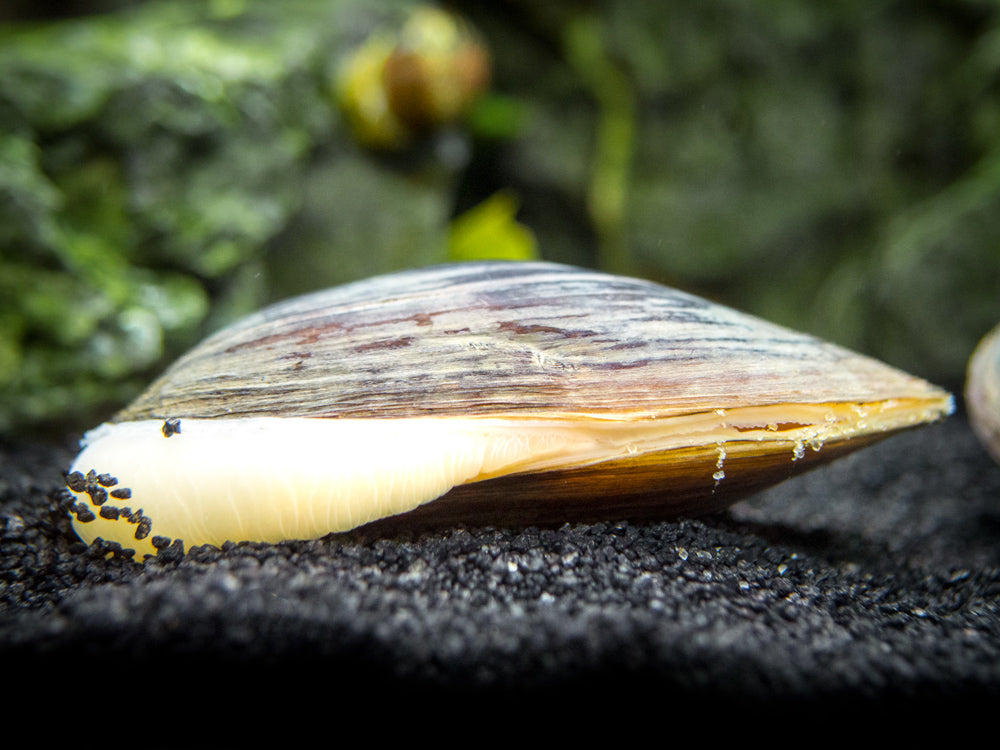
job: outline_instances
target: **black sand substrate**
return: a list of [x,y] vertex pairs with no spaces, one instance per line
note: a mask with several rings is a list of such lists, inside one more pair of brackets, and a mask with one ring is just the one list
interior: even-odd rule
[[100,696],[125,710],[162,691],[213,690],[236,696],[272,689],[298,696],[302,674],[321,680],[323,696],[344,692],[391,702],[394,696],[434,702],[544,701],[553,696],[657,697],[665,707],[714,705],[814,707],[836,703],[963,707],[1000,698],[1000,471],[973,437],[961,414],[943,423],[897,436],[770,490],[714,516],[670,522],[566,525],[560,528],[461,528],[382,538],[358,532],[307,542],[195,548],[182,557],[170,549],[143,564],[77,540],[59,504],[64,471],[72,457],[71,446],[7,445],[0,449],[0,679],[22,693],[45,686],[68,695]]

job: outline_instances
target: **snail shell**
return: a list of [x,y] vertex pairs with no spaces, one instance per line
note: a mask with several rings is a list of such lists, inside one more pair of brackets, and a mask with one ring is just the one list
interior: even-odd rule
[[143,552],[177,539],[193,544],[314,538],[399,514],[405,523],[549,523],[588,518],[644,518],[708,511],[896,431],[942,418],[953,410],[949,393],[879,362],[662,285],[554,264],[487,262],[428,268],[370,279],[276,304],[208,338],[178,361],[111,422],[89,432],[68,477],[77,498],[75,527],[83,539],[103,538]]
[[1000,464],[1000,325],[998,325],[983,338],[970,359],[966,383],[966,403],[971,425],[982,443],[993,458]]
[[367,146],[378,149],[397,149],[407,146],[415,136],[459,120],[489,86],[491,62],[486,45],[469,24],[453,14],[433,7],[422,6],[415,9],[397,35],[375,34],[343,62],[337,79],[337,98],[358,140]]

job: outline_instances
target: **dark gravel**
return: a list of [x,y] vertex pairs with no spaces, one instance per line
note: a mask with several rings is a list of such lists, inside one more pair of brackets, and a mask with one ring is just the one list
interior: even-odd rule
[[461,529],[381,539],[358,532],[311,542],[196,548],[181,558],[171,548],[143,565],[77,540],[60,505],[62,474],[72,455],[66,447],[6,445],[0,457],[0,679],[97,686],[101,694],[189,684],[195,676],[225,679],[227,692],[247,691],[303,673],[323,681],[324,693],[344,689],[375,695],[457,699],[569,695],[657,696],[658,700],[731,702],[737,705],[826,706],[830,701],[879,700],[963,706],[1000,697],[1000,474],[958,415],[941,425],[903,434],[790,482],[710,518],[648,524],[607,523],[547,529]]

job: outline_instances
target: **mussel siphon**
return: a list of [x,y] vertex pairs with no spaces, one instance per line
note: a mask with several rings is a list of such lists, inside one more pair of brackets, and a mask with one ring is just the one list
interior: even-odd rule
[[[949,393],[872,359],[656,283],[548,263],[484,262],[426,268],[378,277],[278,303],[211,336],[181,358],[113,420],[88,433],[67,480],[77,499],[75,529],[88,542],[99,536],[146,554],[174,539],[189,545],[313,538],[391,517],[413,524],[546,524],[597,518],[639,519],[709,511],[896,431],[937,420],[953,410]],[[108,492],[99,478],[113,478],[125,499]]]

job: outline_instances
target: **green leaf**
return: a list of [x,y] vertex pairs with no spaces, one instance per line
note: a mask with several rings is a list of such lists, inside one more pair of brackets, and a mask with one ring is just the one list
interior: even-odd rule
[[517,201],[511,193],[500,191],[455,219],[451,224],[448,247],[450,259],[459,261],[492,259],[509,260],[531,260],[539,257],[536,239],[531,230],[516,221]]

